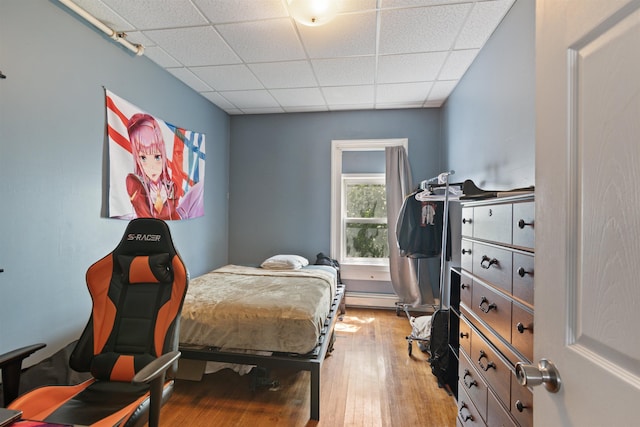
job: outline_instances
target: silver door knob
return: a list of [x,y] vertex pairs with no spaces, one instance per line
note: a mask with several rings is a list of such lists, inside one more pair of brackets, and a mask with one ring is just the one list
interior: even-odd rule
[[518,362],[515,367],[515,371],[518,382],[523,386],[534,386],[542,384],[550,393],[555,393],[560,390],[561,381],[559,373],[552,362],[543,358],[539,362],[537,367],[530,365],[523,364],[522,362]]

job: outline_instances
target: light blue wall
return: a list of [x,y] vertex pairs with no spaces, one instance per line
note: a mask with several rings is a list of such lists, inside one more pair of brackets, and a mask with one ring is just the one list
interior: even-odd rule
[[535,50],[535,2],[531,0],[518,0],[484,47],[446,103],[443,109],[443,128],[445,155],[448,168],[456,170],[456,178],[473,179],[477,185],[489,190],[510,189],[534,185],[535,179]]
[[104,130],[105,123],[103,86],[153,114],[175,124],[207,134],[206,217],[170,224],[174,239],[193,276],[225,263],[255,264],[275,252],[295,252],[314,260],[317,252],[329,253],[330,207],[330,143],[331,139],[408,138],[414,184],[449,168],[456,169],[455,179],[470,178],[491,189],[525,186],[534,184],[534,1],[518,0],[443,109],[370,111],[243,116],[230,117],[144,57],[136,57],[72,15],[55,1],[29,0],[0,0],[0,68],[8,77],[0,82],[0,267],[6,270],[0,274],[0,351],[42,340],[50,345],[42,358],[78,336],[89,314],[89,299],[83,279],[88,266],[115,246],[127,223],[102,217],[106,182]]
[[441,152],[440,109],[415,109],[411,110],[359,111],[241,116],[231,116],[230,203],[229,258],[231,262],[242,264],[258,264],[271,254],[288,252],[303,255],[313,262],[318,251],[329,255],[330,242],[331,144],[332,139],[365,139],[408,138],[412,172],[415,183],[441,172]]
[[0,278],[0,352],[35,342],[47,342],[49,347],[35,357],[42,358],[78,337],[89,315],[90,303],[84,277],[88,267],[115,247],[122,235],[127,222],[103,218],[106,177],[104,86],[145,110],[174,124],[206,133],[205,217],[169,223],[175,242],[193,277],[227,261],[228,166],[230,121],[228,115],[144,57],[136,57],[82,21],[56,2],[39,0],[1,0],[0,5],[0,69],[8,77],[0,82],[0,233]]

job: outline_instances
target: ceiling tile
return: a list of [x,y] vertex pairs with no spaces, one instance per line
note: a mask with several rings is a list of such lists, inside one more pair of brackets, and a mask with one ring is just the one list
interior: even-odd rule
[[309,112],[328,111],[328,107],[324,106],[293,106],[291,107],[283,107],[283,110],[288,113],[299,112]]
[[217,105],[224,110],[231,109],[235,109],[235,106],[231,103],[225,98],[217,92],[211,92],[205,91],[201,93],[202,95]]
[[252,108],[279,108],[277,101],[265,90],[247,90],[245,91],[235,91],[221,92],[221,95],[225,97],[229,101],[234,104],[238,108],[244,110]]
[[466,3],[480,1],[486,1],[484,0],[381,0],[381,6],[383,9],[388,8],[415,7],[434,6],[439,5],[461,3]]
[[456,37],[470,9],[470,4],[451,5],[405,9],[393,9],[381,11],[380,46],[379,50],[381,54],[425,52],[426,51],[444,51],[450,49],[453,45]]
[[151,47],[156,46],[155,42],[147,37],[140,31],[134,31],[130,30],[125,32],[125,38],[130,42],[135,44],[139,44],[143,45],[145,49],[145,54],[147,48]]
[[[289,16],[286,0],[75,0],[78,5],[115,30],[125,32],[127,41],[144,45],[147,58],[230,114],[259,114],[271,112],[291,112],[397,108],[438,108],[446,100],[515,0],[340,0],[337,17],[325,26],[309,27],[297,23]],[[69,13],[80,21],[80,17],[69,8]],[[104,43],[113,42],[105,37]]]
[[249,64],[248,66],[256,76],[266,87],[273,88],[282,88],[305,87],[316,86],[317,84],[311,65],[308,61],[288,61],[286,62],[263,63]]
[[330,87],[324,87],[322,91],[329,105],[337,106],[358,105],[369,105],[373,108],[374,98],[374,85],[365,85],[363,86],[352,86]]
[[319,88],[295,88],[293,89],[278,89],[269,91],[271,94],[283,108],[287,108],[309,106],[325,106],[326,104],[322,94]]
[[246,66],[242,64],[229,65],[202,67],[193,67],[192,69],[195,74],[215,90],[220,91],[255,89],[265,89],[260,82]]
[[339,16],[325,25],[317,27],[312,27],[301,25],[297,26],[302,41],[310,58],[329,58],[343,56],[370,55],[375,54],[376,44],[376,13],[371,11],[366,13],[351,14]]
[[288,12],[283,0],[195,0],[193,1],[213,24],[235,22],[239,22],[277,18],[288,17]]
[[192,27],[173,30],[146,31],[144,34],[163,47],[165,51],[185,66],[197,66],[231,64],[237,63],[241,62],[239,57],[232,51],[212,27]]
[[431,82],[426,82],[424,83],[411,83],[389,84],[381,84],[377,86],[376,95],[376,104],[383,103],[391,104],[396,103],[405,103],[422,104],[426,100],[433,83]]
[[438,78],[440,80],[457,80],[461,78],[474,60],[479,50],[470,49],[470,50],[451,51]]
[[455,87],[457,82],[455,81],[439,81],[434,83],[432,88],[428,96],[427,101],[444,101],[448,97]]
[[171,13],[167,13],[167,8],[163,5],[159,6],[157,0],[101,0],[119,15],[127,17],[127,21],[134,25],[138,30],[152,29],[171,28],[183,26],[192,26],[203,25],[208,23],[204,16],[197,10],[189,0],[170,0]]
[[164,68],[173,67],[180,67],[181,65],[176,59],[169,55],[162,49],[156,46],[145,47],[145,56],[146,56],[157,64]]
[[455,49],[465,49],[474,48],[478,49],[482,47],[512,5],[515,0],[491,0],[493,1],[476,2],[471,13],[457,39],[455,45]]
[[413,82],[424,81],[432,81],[436,79],[447,57],[447,52],[432,52],[428,53],[390,55],[380,56],[378,62],[378,75],[376,81],[378,84],[385,83]]
[[288,19],[276,19],[272,20],[220,25],[215,26],[229,45],[245,62],[267,62],[304,59],[306,55],[297,37],[292,21]]
[[283,113],[284,111],[282,108],[278,107],[258,107],[256,108],[247,108],[242,110],[244,114],[272,114]]
[[186,68],[168,68],[167,70],[182,81],[195,90],[199,92],[206,91],[210,91],[213,89],[205,83],[196,76],[190,70]]
[[73,2],[83,9],[99,19],[100,21],[116,31],[126,31],[134,29],[136,27],[123,17],[119,15],[102,2],[93,0],[76,0]]
[[321,86],[357,85],[374,84],[375,57],[370,57],[341,58],[335,59],[312,60],[312,64],[319,82]]

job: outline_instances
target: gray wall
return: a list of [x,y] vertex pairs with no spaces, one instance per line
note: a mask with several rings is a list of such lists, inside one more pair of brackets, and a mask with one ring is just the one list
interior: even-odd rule
[[230,121],[228,115],[144,57],[136,57],[69,12],[56,2],[39,0],[1,0],[0,5],[0,69],[8,77],[0,82],[0,193],[2,208],[0,212],[0,267],[5,270],[0,276],[0,352],[35,342],[46,342],[49,346],[34,359],[48,355],[79,336],[90,312],[90,301],[84,278],[88,267],[115,247],[122,235],[127,222],[103,218],[106,178],[104,86],[145,110],[174,124],[206,133],[205,217],[169,223],[176,244],[192,276],[200,274],[227,261],[228,166]]
[[412,172],[415,182],[437,175],[441,169],[440,109],[414,109],[409,110],[360,111],[241,116],[231,116],[229,254],[230,262],[241,264],[257,264],[274,253],[294,253],[307,257],[313,263],[318,252],[330,253],[331,143],[332,139],[367,139],[408,138]]
[[534,61],[535,47],[535,2],[530,0],[518,0],[489,40],[450,97],[443,108],[443,129],[446,165],[456,171],[456,178],[471,179],[479,186],[489,190],[510,189],[535,185],[535,65]]

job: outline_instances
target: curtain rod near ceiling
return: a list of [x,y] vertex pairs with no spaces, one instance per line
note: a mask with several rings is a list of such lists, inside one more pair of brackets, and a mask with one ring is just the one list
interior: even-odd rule
[[125,39],[126,34],[121,32],[117,32],[106,25],[70,0],[57,0],[66,6],[87,21],[103,32],[113,40],[121,44],[139,56],[143,55],[144,51],[144,46],[132,43]]

